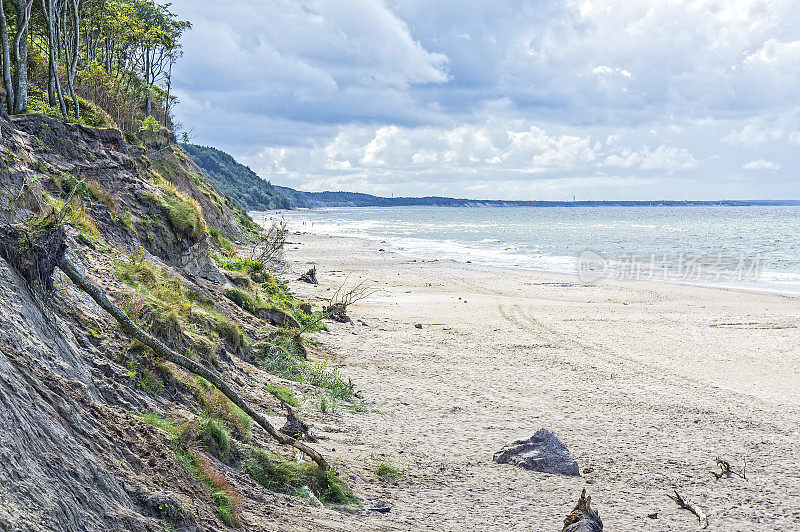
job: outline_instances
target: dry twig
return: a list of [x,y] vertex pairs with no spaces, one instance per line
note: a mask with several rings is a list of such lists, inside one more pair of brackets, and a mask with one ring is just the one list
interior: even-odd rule
[[685,499],[679,494],[677,490],[674,490],[675,494],[674,497],[668,494],[667,496],[672,500],[682,509],[684,509],[690,512],[696,516],[702,528],[707,528],[709,523],[708,522],[708,518],[704,512],[696,510],[695,506]]
[[746,459],[740,472],[732,469],[730,462],[729,462],[718,457],[714,460],[720,469],[719,473],[713,470],[709,472],[718,480],[723,477],[729,478],[733,475],[739,476],[741,478],[747,480],[746,475]]

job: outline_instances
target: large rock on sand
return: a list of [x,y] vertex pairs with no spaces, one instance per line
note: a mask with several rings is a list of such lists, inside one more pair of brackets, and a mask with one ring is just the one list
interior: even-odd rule
[[493,458],[495,462],[503,464],[508,463],[533,471],[570,476],[580,476],[578,464],[568,449],[558,438],[554,433],[542,427],[531,438],[524,440],[518,440],[508,443],[499,451],[494,454]]

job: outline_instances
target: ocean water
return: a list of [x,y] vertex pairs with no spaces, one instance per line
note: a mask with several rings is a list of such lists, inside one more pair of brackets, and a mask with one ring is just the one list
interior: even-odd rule
[[589,283],[605,277],[627,280],[650,280],[722,285],[800,293],[800,207],[508,207],[458,208],[435,207],[347,208],[251,213],[257,221],[284,218],[291,229],[313,233],[361,237],[381,241],[386,248],[422,258],[448,259],[572,274]]

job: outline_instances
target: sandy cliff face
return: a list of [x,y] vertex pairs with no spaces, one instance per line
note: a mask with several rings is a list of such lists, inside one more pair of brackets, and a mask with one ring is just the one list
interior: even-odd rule
[[[207,489],[180,464],[167,433],[137,419],[135,412],[182,410],[188,419],[193,398],[180,388],[172,389],[169,395],[149,395],[136,386],[123,355],[131,343],[106,314],[56,270],[51,291],[31,285],[4,259],[0,257],[0,530],[163,530],[165,526],[185,530],[222,528],[211,503]],[[142,247],[146,259],[172,273],[179,282],[214,300],[227,280],[210,257],[206,227],[217,228],[234,240],[248,237],[240,212],[205,181],[198,169],[173,145],[151,148],[129,145],[118,131],[93,129],[48,118],[28,116],[1,120],[2,154],[0,210],[4,213],[4,224],[20,222],[46,210],[48,201],[57,203],[77,181],[84,180],[86,197],[70,213],[72,220],[67,228],[67,256],[96,284],[121,300],[129,291],[113,274],[115,261]],[[241,373],[230,358],[235,349],[222,342],[212,354],[221,374]],[[224,301],[218,311],[235,317],[243,311]],[[190,345],[178,338],[173,345]],[[183,209],[176,217],[169,209]],[[243,324],[250,318],[238,315]]]

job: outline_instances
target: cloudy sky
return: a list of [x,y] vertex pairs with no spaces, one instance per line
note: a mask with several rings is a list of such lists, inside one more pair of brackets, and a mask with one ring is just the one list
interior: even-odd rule
[[800,1],[788,0],[574,0],[553,1],[469,0],[228,0],[223,2],[172,0],[175,11],[195,25],[183,40],[185,54],[174,77],[181,103],[175,112],[197,143],[220,147],[275,183],[307,190],[344,190],[386,195],[435,195],[495,199],[661,199],[800,199]]

